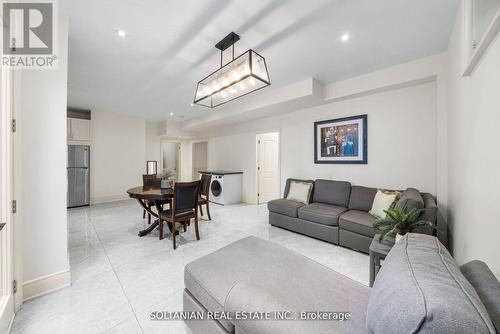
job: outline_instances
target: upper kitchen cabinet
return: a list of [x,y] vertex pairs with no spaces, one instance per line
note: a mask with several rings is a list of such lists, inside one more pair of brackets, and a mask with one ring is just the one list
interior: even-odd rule
[[84,110],[78,110],[68,109],[67,128],[67,134],[68,144],[73,144],[90,145],[90,111]]

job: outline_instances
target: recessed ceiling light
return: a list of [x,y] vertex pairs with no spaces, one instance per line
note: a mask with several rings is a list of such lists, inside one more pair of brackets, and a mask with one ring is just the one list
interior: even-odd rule
[[172,112],[171,111],[169,115],[171,116],[174,116],[174,113]]
[[118,36],[123,38],[126,37],[127,34],[126,33],[124,30],[117,30],[117,34]]
[[190,105],[191,107],[194,106],[194,103],[191,103]]
[[344,42],[348,41],[350,38],[349,34],[345,33],[347,34],[343,34],[341,37],[341,40]]

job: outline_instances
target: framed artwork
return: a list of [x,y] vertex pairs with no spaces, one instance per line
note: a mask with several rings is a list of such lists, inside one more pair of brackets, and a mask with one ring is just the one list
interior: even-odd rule
[[367,114],[357,116],[314,122],[314,152],[316,164],[367,164]]

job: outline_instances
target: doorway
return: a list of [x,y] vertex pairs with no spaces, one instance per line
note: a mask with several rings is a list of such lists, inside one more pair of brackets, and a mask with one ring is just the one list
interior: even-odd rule
[[197,181],[200,177],[199,172],[207,169],[207,155],[208,143],[205,141],[201,142],[197,142],[193,143],[192,152],[192,164],[193,168],[192,173],[192,179]]
[[257,203],[261,204],[280,197],[280,152],[279,133],[267,133],[265,134],[258,134],[256,137],[257,151]]
[[165,171],[169,171],[175,173],[175,180],[180,180],[180,156],[181,144],[178,142],[166,141],[162,141],[161,146],[161,168],[160,173],[163,173]]

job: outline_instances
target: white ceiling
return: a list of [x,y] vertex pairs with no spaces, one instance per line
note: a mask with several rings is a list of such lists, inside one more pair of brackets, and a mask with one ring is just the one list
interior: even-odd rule
[[[220,64],[220,56],[214,45],[232,30],[242,37],[234,49],[237,56],[251,47],[266,58],[272,84],[268,90],[312,77],[323,83],[329,83],[433,54],[446,50],[449,37],[459,0],[217,0],[64,0],[59,2],[61,10],[70,18],[69,45],[69,75],[68,106],[127,113],[153,120],[169,119],[172,111],[176,120],[185,120],[214,111],[205,107],[191,106],[197,81],[218,68]],[[344,33],[350,33],[350,40],[344,44],[339,38]],[[127,32],[126,38],[120,38],[116,32],[120,28]],[[238,99],[228,104],[225,108],[238,108]],[[258,97],[259,93],[254,93],[249,99]]]

